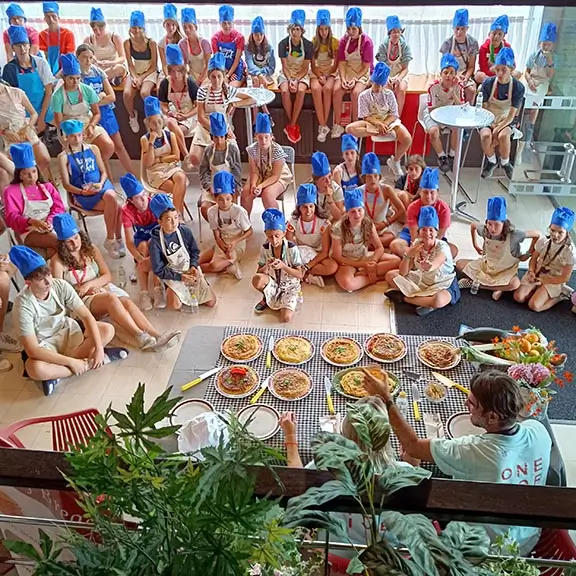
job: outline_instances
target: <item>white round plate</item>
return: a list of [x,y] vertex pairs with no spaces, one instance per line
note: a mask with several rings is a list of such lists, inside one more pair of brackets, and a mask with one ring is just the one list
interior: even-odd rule
[[[261,339],[257,336],[253,334],[245,333],[237,333],[228,337],[222,341],[221,347],[220,351],[223,357],[235,364],[242,364],[250,362],[254,360],[259,357],[262,353],[263,349],[263,344]],[[224,343],[231,338],[237,336],[241,336],[243,335],[249,336],[253,336],[258,339],[259,345],[259,349],[257,353],[251,357],[247,359],[243,360],[239,360],[229,356],[224,353],[223,348]]]
[[331,338],[322,343],[320,350],[321,357],[329,364],[340,368],[344,368],[348,367],[353,366],[359,362],[362,358],[364,354],[364,350],[361,344],[355,340],[351,338],[347,337],[342,337],[337,339],[344,339],[349,340],[355,342],[358,348],[359,352],[357,359],[350,363],[342,364],[336,363],[329,359],[324,355],[324,345],[328,342],[338,338],[334,337],[336,338]]
[[[260,378],[257,372],[254,370],[251,370],[256,373],[257,377],[256,383],[253,388],[241,394],[231,394],[220,388],[219,383],[219,377],[223,370],[228,370],[234,366],[228,366],[216,374],[214,383],[216,391],[221,395],[225,397],[234,399],[239,398],[244,398],[250,396],[256,392],[259,386],[260,382]],[[245,367],[249,369],[251,368]]]
[[478,427],[472,424],[469,412],[461,412],[452,415],[448,420],[446,424],[446,433],[449,438],[457,438],[468,435],[480,435],[486,432],[483,428]]
[[[314,357],[315,353],[315,348],[313,343],[309,339],[302,336],[292,335],[288,335],[290,336],[285,336],[280,338],[276,340],[274,346],[272,350],[272,354],[277,361],[282,364],[290,366],[299,366],[304,364],[310,361]],[[297,363],[293,363],[282,360],[277,356],[275,351],[277,343],[283,339],[289,337],[294,338],[298,338],[304,340],[310,344],[311,348],[311,353],[309,357],[305,360]]]
[[[441,340],[429,340],[419,345],[417,350],[416,355],[419,361],[426,366],[436,371],[442,371],[449,370],[457,366],[461,362],[462,356],[461,350],[456,346],[452,343]],[[442,367],[436,366],[422,358],[420,354],[420,349],[422,346],[431,344],[432,343],[440,343],[451,346],[459,351],[454,361],[450,365]]]
[[[401,338],[393,334],[387,333],[377,333],[370,336],[364,343],[364,350],[367,356],[379,363],[384,363],[386,364],[398,362],[406,356],[408,348],[406,342]],[[396,358],[388,360],[386,359],[380,358],[370,353],[369,348],[369,344],[371,340],[375,337],[381,335],[392,336],[396,339],[400,340],[404,346],[404,350],[402,354]]]
[[255,404],[246,407],[239,411],[237,415],[240,422],[244,424],[251,419],[253,420],[247,425],[247,430],[253,434],[257,439],[264,440],[271,438],[279,431],[280,427],[279,423],[280,415],[273,407],[263,404]]
[[170,419],[173,426],[179,425],[183,426],[197,416],[206,412],[213,412],[214,410],[213,406],[207,401],[200,399],[189,399],[180,403],[174,408],[173,413]]
[[[269,392],[275,397],[280,400],[287,402],[294,402],[299,401],[305,398],[310,395],[314,386],[311,375],[303,370],[286,368],[278,370],[271,375],[270,380],[268,387]],[[296,398],[286,398],[278,394],[274,389],[272,385],[273,378],[278,374],[288,370],[295,370],[301,372],[307,376],[310,382],[310,387],[308,391],[303,396]]]

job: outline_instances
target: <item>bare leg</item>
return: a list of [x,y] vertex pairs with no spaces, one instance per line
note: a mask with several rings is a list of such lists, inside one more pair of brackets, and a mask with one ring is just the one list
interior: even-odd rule
[[371,133],[367,130],[368,122],[362,120],[358,120],[360,121],[353,122],[347,125],[346,129],[346,133],[351,134],[357,138],[364,138],[368,137]]
[[127,114],[130,117],[134,116],[134,101],[136,94],[136,92],[133,86],[130,78],[127,78],[124,85],[123,96],[123,100]]
[[291,310],[284,308],[283,307],[280,311],[280,319],[282,323],[289,323],[291,320],[293,316],[293,312]]
[[47,253],[47,257],[50,258],[57,252],[57,239],[56,234],[52,232],[48,233],[30,232],[26,237],[24,243],[27,246],[31,248],[38,248],[45,249]]
[[190,149],[190,153],[189,160],[193,166],[198,167],[200,164],[205,148],[204,146],[200,146],[196,144],[192,144]]
[[106,74],[109,80],[115,78],[123,78],[127,75],[127,70],[123,64],[117,64],[106,70]]
[[480,131],[480,136],[481,146],[484,153],[487,157],[491,157],[495,154],[495,150],[492,144],[493,139],[492,136],[492,130],[489,128],[482,128]]
[[407,86],[407,82],[405,80],[401,80],[397,85],[394,91],[396,98],[398,106],[398,113],[399,117],[401,117],[405,102]]
[[300,82],[298,85],[298,89],[295,97],[294,102],[291,119],[291,124],[296,125],[298,121],[304,102],[305,95],[307,88],[306,84]]
[[114,150],[122,166],[126,172],[133,172],[132,161],[129,155],[123,142],[121,133],[118,132],[111,137],[114,144]]
[[335,274],[338,269],[338,265],[336,261],[331,258],[327,258],[315,265],[310,269],[310,273],[314,275],[325,276],[330,276]]
[[188,153],[186,145],[185,138],[184,134],[180,126],[177,121],[173,118],[166,118],[166,126],[171,132],[175,134],[178,144],[180,151],[181,157],[186,157],[187,153]]
[[[94,139],[92,143],[98,147],[102,155],[102,159],[106,162],[111,158],[113,154],[115,149],[114,144],[108,134],[102,134]],[[108,177],[112,176],[108,172]]]
[[38,143],[33,146],[34,155],[40,172],[46,180],[51,181],[52,177],[50,163],[50,156],[48,151],[44,143],[40,140]]
[[155,83],[153,82],[147,81],[142,84],[142,85],[140,89],[140,94],[142,101],[144,101],[146,97],[150,96],[155,87]]
[[396,255],[400,257],[404,256],[409,246],[407,242],[401,238],[397,238],[391,242],[390,247],[391,252]]
[[253,276],[252,280],[252,284],[254,288],[258,291],[263,293],[264,289],[269,284],[270,278],[267,274],[258,273]]
[[348,292],[356,291],[374,283],[368,278],[368,275],[357,274],[357,269],[351,266],[340,266],[335,275],[336,283],[344,290]]
[[396,152],[394,156],[394,161],[400,161],[410,147],[412,140],[411,135],[408,131],[404,125],[400,125],[393,129],[396,135]]
[[326,82],[322,88],[323,105],[325,125],[327,125],[329,120],[332,101],[334,87],[335,81],[334,77],[329,77]]
[[8,272],[0,272],[0,332],[3,332],[4,328],[4,323],[7,307],[9,301],[10,283],[10,276]]
[[[149,281],[149,276],[151,272],[151,267],[149,261],[146,266],[141,265],[137,265],[136,268],[140,290],[146,292],[148,291]],[[143,241],[138,244],[137,248],[138,252],[144,256],[144,257],[149,258],[149,241]]]
[[521,284],[514,293],[514,300],[519,303],[525,303],[535,291],[536,287],[533,285]]
[[508,126],[498,133],[498,141],[500,156],[501,160],[510,160],[511,142],[511,130]]
[[430,128],[428,133],[431,145],[435,151],[438,156],[442,155],[444,152],[443,147],[440,136],[440,130],[438,126],[434,126]]
[[324,113],[324,110],[322,94],[322,87],[319,82],[317,78],[311,78],[311,82],[310,87],[311,89],[314,107],[318,120],[318,124],[321,126],[325,126],[327,123],[327,119]]
[[398,256],[391,254],[384,254],[381,259],[377,264],[376,270],[378,278],[384,278],[389,271],[398,269],[402,260]]
[[463,272],[465,267],[470,263],[474,261],[471,259],[459,259],[455,264],[457,270],[461,272]]
[[107,190],[104,194],[101,201],[94,207],[94,210],[103,211],[107,235],[107,239],[112,240],[116,238],[122,239],[121,230],[121,209],[116,194],[113,190]]
[[160,337],[160,332],[154,328],[148,319],[133,301],[127,297],[121,297],[120,301],[126,311],[133,321],[141,331],[144,331],[156,338]]
[[201,203],[200,209],[201,215],[204,219],[204,220],[208,222],[208,217],[207,213],[209,208],[215,205],[213,202],[206,201]]
[[479,85],[481,85],[483,82],[487,77],[487,76],[484,72],[478,71],[477,71],[474,77],[475,82]]
[[254,202],[254,198],[250,190],[249,183],[249,179],[244,187],[241,192],[241,197],[240,204],[245,208],[249,215],[251,214]]
[[262,190],[261,198],[265,209],[270,208],[278,208],[278,203],[276,199],[279,196],[284,192],[284,187],[278,182],[273,184]]
[[138,336],[142,331],[132,317],[121,301],[121,299],[112,293],[106,293],[96,294],[93,299],[90,306],[90,310],[96,319],[101,319],[108,316],[132,336]]
[[533,311],[537,312],[541,312],[547,310],[551,308],[561,301],[561,298],[551,298],[548,293],[544,286],[539,286],[536,290],[530,299],[528,303],[529,308]]
[[289,90],[289,82],[282,82],[279,87],[281,94],[282,103],[287,117],[289,122],[291,122],[292,114],[292,105],[291,94]]
[[182,308],[182,303],[177,295],[171,288],[166,288],[166,294],[167,308],[178,311]]
[[366,84],[362,82],[357,82],[351,94],[352,116],[352,121],[358,121],[358,98],[360,94],[366,89]]
[[340,79],[336,79],[334,85],[333,98],[332,100],[334,108],[334,120],[333,118],[334,125],[338,125],[341,121],[342,110],[342,106],[344,91],[341,84]]
[[451,301],[451,294],[446,290],[441,290],[441,291],[432,296],[408,297],[404,298],[405,302],[412,304],[419,307],[431,308],[438,309],[447,306]]

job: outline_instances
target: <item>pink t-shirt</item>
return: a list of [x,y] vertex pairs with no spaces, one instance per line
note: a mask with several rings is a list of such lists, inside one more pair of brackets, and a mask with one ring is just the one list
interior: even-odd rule
[[[448,229],[451,222],[451,218],[450,207],[442,200],[438,199],[433,205],[437,212],[438,213],[440,229]],[[418,199],[410,203],[406,211],[407,216],[406,220],[408,228],[418,226],[418,219],[420,211],[422,207],[422,201]]]
[[370,69],[372,72],[374,56],[374,47],[371,38],[364,33],[359,39],[350,39],[347,51],[345,46],[350,38],[346,35],[342,37],[339,42],[338,56],[340,61],[344,61],[346,54],[350,54],[354,52],[358,49],[358,42],[361,37],[360,53],[362,62],[370,64]]
[[227,43],[234,42],[238,51],[244,52],[245,40],[243,35],[236,29],[232,29],[229,35],[227,35],[221,30],[215,33],[212,38],[211,41],[212,52],[215,53],[219,51],[218,46],[218,42],[223,42]]
[[[25,24],[25,28],[31,45],[39,45],[39,32],[34,28]],[[10,44],[10,40],[9,35],[7,29],[3,33],[4,44]]]
[[188,61],[191,55],[197,56],[201,53],[205,55],[206,54],[211,54],[212,52],[210,43],[207,39],[199,37],[199,40],[201,52],[193,53],[190,49],[190,41],[186,38],[181,39],[178,44],[183,54],[185,61]]

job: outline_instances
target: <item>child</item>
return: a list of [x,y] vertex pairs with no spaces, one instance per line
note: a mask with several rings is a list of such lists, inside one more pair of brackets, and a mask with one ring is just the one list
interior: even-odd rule
[[481,175],[482,179],[491,177],[498,165],[495,153],[495,146],[499,146],[500,158],[500,165],[504,170],[508,178],[512,179],[513,167],[510,163],[511,137],[511,126],[514,122],[523,101],[525,89],[523,84],[511,75],[514,67],[514,54],[511,48],[501,48],[495,59],[495,68],[496,76],[487,78],[483,83],[481,88],[483,95],[483,107],[494,113],[495,119],[493,124],[480,130],[481,145],[486,158]]
[[412,155],[408,157],[406,164],[406,174],[403,174],[395,183],[395,189],[407,207],[410,202],[411,202],[419,197],[420,182],[422,174],[426,167],[426,163],[421,155]]
[[239,87],[243,85],[245,74],[245,65],[242,59],[242,55],[245,47],[245,40],[243,35],[239,31],[234,28],[234,8],[228,5],[224,5],[219,7],[219,19],[221,30],[215,33],[211,41],[211,47],[214,54],[219,53],[223,54],[225,61],[226,79],[232,86]]
[[311,160],[312,168],[312,179],[317,191],[317,204],[321,211],[327,213],[328,217],[330,221],[336,221],[340,219],[344,213],[344,196],[342,188],[333,180],[328,157],[322,152],[315,152],[312,156]]
[[345,204],[346,214],[332,228],[332,254],[339,267],[335,275],[335,279],[340,287],[348,292],[352,292],[358,290],[382,280],[388,271],[398,268],[400,260],[397,256],[386,254],[375,226],[371,219],[366,215],[362,189],[354,189],[345,192]]
[[[473,246],[481,257],[475,260],[462,259],[456,262],[456,269],[462,272],[467,277],[459,281],[459,288],[470,288],[473,280],[479,281],[481,287],[492,291],[492,299],[498,302],[504,291],[514,291],[521,285],[518,276],[518,268],[520,261],[526,260],[533,251],[537,240],[540,236],[539,232],[535,231],[526,232],[515,229],[507,217],[505,197],[492,197],[488,199],[486,222],[482,225],[471,223],[470,228]],[[533,238],[528,254],[523,255],[521,245],[525,238]],[[483,247],[478,246],[477,237],[483,238]]]
[[491,77],[495,75],[495,58],[501,48],[510,47],[510,45],[505,39],[509,26],[508,15],[503,15],[496,18],[491,25],[489,35],[485,42],[480,46],[479,53],[479,71],[477,71],[474,78],[477,84],[481,84],[487,77]]
[[182,9],[181,20],[185,37],[179,42],[179,46],[183,54],[188,69],[188,73],[198,86],[202,85],[206,80],[208,72],[208,64],[211,54],[211,49],[210,42],[199,35],[197,31],[197,24],[196,13],[194,8],[187,7]]
[[338,265],[330,256],[330,224],[323,211],[319,208],[316,188],[315,184],[301,184],[297,193],[296,208],[287,225],[287,232],[286,237],[289,242],[295,242],[298,246],[304,270],[303,281],[324,288],[324,281],[323,276],[330,276],[336,273]]
[[224,114],[217,112],[212,112],[209,118],[212,143],[205,148],[199,170],[199,177],[202,190],[200,211],[204,219],[208,220],[207,210],[217,202],[213,192],[213,178],[218,171],[227,170],[233,174],[235,183],[233,195],[242,189],[242,165],[240,152],[236,139],[227,139],[228,125]]
[[157,194],[150,200],[150,209],[158,220],[160,226],[153,229],[149,248],[152,271],[163,282],[167,289],[167,307],[173,310],[180,310],[182,305],[193,306],[204,304],[211,309],[216,303],[216,297],[198,266],[198,260],[200,253],[193,235],[190,229],[179,224],[179,215],[170,198],[165,194]]
[[341,140],[341,149],[344,161],[335,167],[333,173],[334,181],[341,187],[343,191],[354,189],[358,187],[363,183],[361,179],[361,163],[360,159],[358,141],[356,137],[350,134],[343,134]]
[[286,221],[284,215],[278,209],[268,208],[262,215],[267,240],[260,250],[257,273],[252,279],[252,284],[254,288],[263,294],[263,298],[255,307],[255,313],[263,313],[268,307],[274,310],[280,310],[280,322],[289,323],[297,306],[303,275],[302,262],[299,249],[293,242],[289,242],[286,238]]
[[150,281],[156,278],[152,275],[149,251],[149,246],[152,230],[158,226],[157,220],[150,209],[150,201],[148,193],[138,179],[130,172],[120,178],[120,183],[127,197],[127,202],[122,208],[122,223],[126,240],[127,249],[134,259],[140,289],[139,306],[144,311],[149,311],[155,308],[164,308],[166,304],[163,291],[158,283],[154,282],[153,300],[149,294]]
[[344,93],[351,93],[351,115],[352,121],[358,121],[358,98],[368,85],[372,68],[374,47],[371,39],[362,31],[362,10],[357,7],[350,7],[346,14],[346,33],[339,42],[338,58],[339,62],[338,67],[339,75],[335,83],[333,98],[334,112],[334,121],[331,133],[331,138],[338,138],[346,131],[341,124],[342,104]]
[[562,300],[570,298],[573,291],[567,284],[570,279],[576,261],[573,246],[570,239],[570,232],[574,226],[575,212],[565,207],[558,207],[553,213],[548,231],[549,235],[540,237],[536,243],[529,264],[529,269],[522,279],[519,287],[514,293],[514,299],[520,303],[528,302],[529,308],[536,312],[548,310]]
[[449,53],[455,56],[458,62],[458,68],[457,73],[459,82],[465,87],[465,98],[467,102],[473,103],[476,96],[476,85],[473,80],[476,66],[476,61],[479,51],[479,45],[477,40],[471,36],[467,34],[469,25],[469,15],[467,9],[457,9],[454,14],[453,23],[454,34],[443,42],[440,48],[440,53],[445,54]]
[[[37,55],[39,50],[39,34],[35,28],[26,24],[27,19],[21,6],[15,3],[11,3],[6,9],[6,18],[7,16],[9,26],[18,26],[24,28],[28,44],[30,44],[30,53],[33,55]],[[8,30],[4,30],[3,34],[3,38],[6,55],[6,60],[10,61],[14,58],[13,43],[10,39]]]
[[358,98],[358,114],[359,120],[348,125],[345,132],[360,138],[376,135],[385,135],[393,131],[396,137],[396,150],[394,156],[388,159],[387,164],[397,179],[402,175],[402,169],[400,165],[400,160],[411,145],[412,139],[410,134],[400,121],[396,100],[393,92],[386,87],[390,73],[390,67],[380,61],[374,68],[371,78],[372,83],[370,89],[363,92]]
[[276,65],[274,51],[265,34],[265,27],[263,18],[258,16],[252,21],[251,28],[251,33],[248,39],[245,50],[245,54],[247,69],[247,74],[251,76],[253,86],[265,88],[274,83],[274,75]]
[[428,104],[423,110],[422,118],[426,132],[429,136],[431,144],[438,156],[439,169],[445,174],[452,169],[454,159],[457,136],[456,130],[451,130],[449,158],[444,151],[441,136],[441,128],[432,118],[430,114],[432,110],[444,106],[458,105],[464,103],[464,87],[457,78],[458,62],[455,56],[449,52],[441,56],[441,74],[440,80],[434,80],[428,87]]
[[409,62],[413,59],[410,47],[405,40],[403,36],[404,29],[398,16],[394,15],[386,17],[386,24],[388,36],[380,46],[376,55],[376,60],[384,63],[390,67],[391,71],[390,73],[389,84],[395,95],[398,107],[398,112],[399,118],[402,114],[408,87],[407,79]]
[[313,57],[311,61],[310,87],[312,92],[313,102],[319,125],[317,138],[319,142],[325,142],[327,136],[330,132],[328,125],[333,92],[338,66],[338,55],[339,41],[333,35],[330,22],[330,12],[324,8],[317,11],[316,20],[316,32],[313,42]]
[[[313,47],[311,42],[304,37],[305,10],[294,10],[291,15],[291,19],[287,29],[289,35],[279,42],[278,49],[278,54],[281,60],[281,71],[278,77],[278,85],[281,93],[283,106],[288,119],[288,123],[283,131],[290,142],[297,144],[301,139],[301,132],[298,121],[303,106],[305,94],[310,85],[310,65],[313,55]],[[292,103],[292,94],[295,94],[294,101]]]
[[423,206],[418,217],[418,238],[407,251],[403,257],[398,270],[393,270],[386,275],[386,280],[390,287],[397,287],[400,291],[392,290],[387,292],[386,296],[394,302],[400,302],[405,301],[416,306],[416,314],[424,316],[449,304],[456,304],[460,298],[460,294],[450,247],[445,241],[439,239],[439,217],[433,206]]
[[141,162],[146,171],[146,179],[151,186],[171,194],[178,212],[183,213],[184,200],[186,192],[187,180],[186,176],[179,164],[180,157],[178,144],[175,134],[165,129],[164,119],[161,112],[159,99],[149,95],[144,101],[145,118],[144,123],[148,131],[141,139]]
[[25,287],[15,299],[14,316],[18,327],[19,337],[24,349],[23,355],[25,372],[28,377],[42,382],[44,396],[51,395],[60,379],[82,374],[92,369],[96,369],[111,361],[126,358],[129,352],[122,348],[104,348],[114,338],[114,327],[108,323],[97,322],[75,291],[66,281],[53,278],[45,260],[30,248],[22,246],[13,246],[9,252],[10,259],[24,277]]
[[204,273],[218,273],[225,270],[239,280],[243,278],[239,263],[246,250],[246,241],[253,233],[249,216],[244,208],[233,203],[236,186],[234,176],[226,170],[221,170],[214,175],[213,187],[216,204],[208,209],[208,220],[216,242],[215,246],[204,251],[200,255],[199,264]]
[[75,52],[76,47],[74,35],[72,31],[60,26],[59,9],[58,2],[51,1],[42,3],[44,18],[47,28],[39,33],[39,49],[43,51],[47,59],[53,74],[56,75],[60,68],[59,60],[61,55]]
[[137,134],[140,130],[137,113],[134,107],[134,100],[138,93],[143,101],[148,97],[156,86],[158,78],[158,51],[156,42],[146,36],[145,21],[144,13],[140,11],[133,11],[130,16],[129,38],[124,41],[124,50],[127,60],[129,77],[124,85],[123,100],[129,119],[129,124],[132,131]]
[[161,81],[168,76],[168,64],[166,60],[166,47],[169,45],[178,45],[183,38],[177,16],[177,7],[173,4],[168,3],[163,6],[163,14],[164,18],[163,23],[163,27],[166,33],[160,40],[158,43],[158,53],[161,63],[161,70],[158,79],[158,84],[157,89],[159,89]]

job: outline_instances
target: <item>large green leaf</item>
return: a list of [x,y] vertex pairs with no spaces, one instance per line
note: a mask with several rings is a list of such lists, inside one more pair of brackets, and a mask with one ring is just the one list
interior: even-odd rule
[[371,406],[367,404],[349,404],[347,407],[347,417],[354,428],[359,439],[361,445],[366,452],[378,452],[383,449],[387,445],[390,434],[390,427],[387,413],[376,410]]
[[422,481],[431,478],[431,472],[419,467],[399,466],[391,466],[383,470],[378,480],[380,488],[382,492],[383,498],[387,497],[399,490],[403,488],[415,486],[419,485]]
[[337,480],[331,480],[318,487],[309,488],[305,493],[290,499],[287,505],[287,510],[296,509],[316,508],[336,498],[344,496],[354,497],[356,493],[341,481]]
[[31,560],[40,561],[41,557],[39,553],[33,545],[22,541],[4,540],[3,543],[6,548],[10,551],[15,553],[15,554],[23,556]]
[[355,574],[363,574],[366,568],[358,556],[356,556],[351,559],[346,571],[346,574],[352,575]]
[[410,560],[403,557],[396,549],[391,546],[389,542],[384,539],[370,546],[360,554],[360,559],[364,566],[371,570],[371,574],[379,576],[425,576]]
[[295,508],[291,510],[287,510],[282,523],[285,527],[295,528],[299,527],[325,529],[330,532],[331,536],[336,539],[348,540],[347,525],[345,520],[334,514],[316,510]]
[[339,434],[321,432],[311,441],[311,446],[316,467],[320,470],[342,469],[347,461],[354,460],[360,457],[363,454],[357,444]]
[[489,553],[490,547],[490,538],[485,530],[482,526],[461,522],[452,521],[448,524],[441,534],[441,539],[447,546],[459,551],[465,558],[483,558]]

